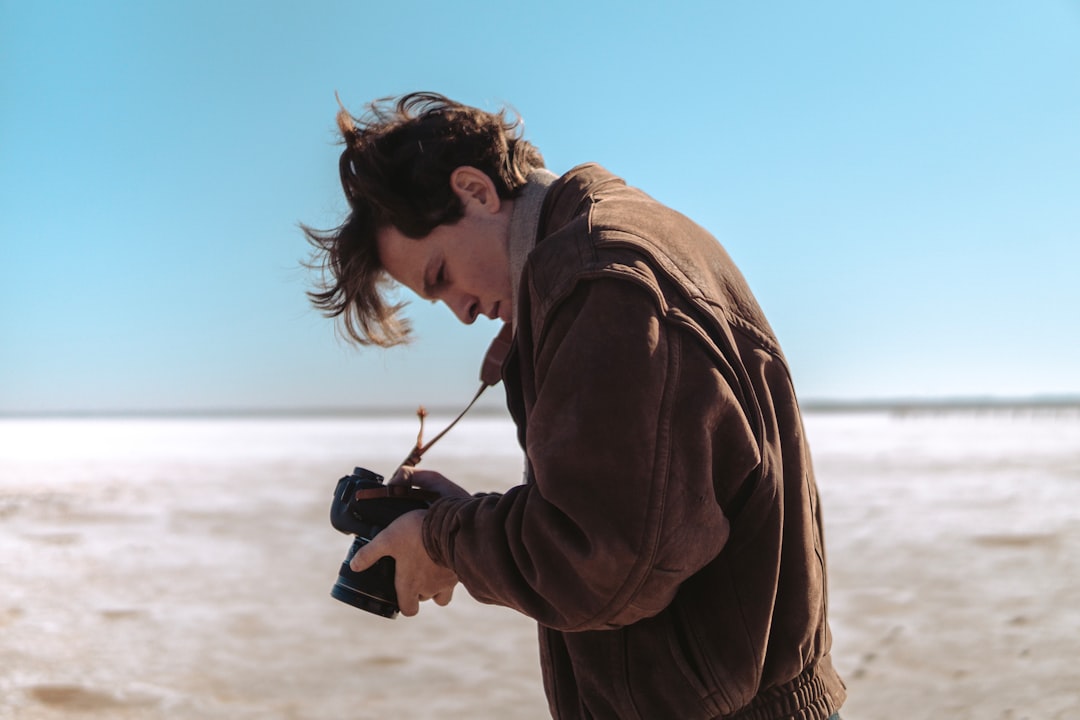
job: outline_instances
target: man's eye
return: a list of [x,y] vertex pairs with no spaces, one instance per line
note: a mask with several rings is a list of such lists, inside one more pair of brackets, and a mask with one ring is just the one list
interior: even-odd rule
[[437,272],[435,279],[435,287],[441,287],[445,282],[445,277],[446,275],[444,266],[440,266]]

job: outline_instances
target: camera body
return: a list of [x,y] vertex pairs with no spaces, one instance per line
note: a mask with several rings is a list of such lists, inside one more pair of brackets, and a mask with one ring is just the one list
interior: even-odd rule
[[351,570],[349,563],[358,550],[398,517],[413,510],[427,508],[437,495],[421,489],[404,486],[384,484],[382,476],[357,466],[351,474],[338,480],[330,510],[331,525],[341,532],[356,536],[340,568],[338,578],[331,591],[332,597],[366,611],[389,618],[395,617],[399,611],[394,583],[395,565],[393,558],[383,557],[367,570],[358,573]]

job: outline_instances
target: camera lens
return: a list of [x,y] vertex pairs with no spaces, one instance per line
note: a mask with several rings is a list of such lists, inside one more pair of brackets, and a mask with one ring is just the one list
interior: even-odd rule
[[389,557],[382,558],[365,571],[357,573],[351,570],[349,563],[360,547],[368,543],[365,539],[356,536],[340,568],[338,578],[331,591],[331,597],[363,610],[389,618],[394,618],[398,613],[398,609],[394,587],[394,560]]

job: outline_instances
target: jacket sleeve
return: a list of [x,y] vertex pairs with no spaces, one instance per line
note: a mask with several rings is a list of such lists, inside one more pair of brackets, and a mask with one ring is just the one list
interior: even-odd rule
[[627,279],[602,279],[583,282],[555,311],[535,355],[537,397],[528,418],[525,449],[532,480],[498,497],[445,499],[435,502],[425,521],[425,545],[435,561],[452,568],[477,600],[513,607],[547,626],[566,631],[614,628],[654,615],[667,607],[681,583],[718,555],[730,530],[716,497],[748,476],[759,460],[752,434],[738,403],[702,344],[686,329],[665,319],[651,293]]

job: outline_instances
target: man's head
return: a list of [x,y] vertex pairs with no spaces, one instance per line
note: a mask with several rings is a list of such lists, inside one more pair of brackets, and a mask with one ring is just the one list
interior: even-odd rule
[[[469,298],[434,295],[436,277],[422,275],[439,269],[430,266],[438,248],[454,252],[458,266],[446,269],[456,274],[459,287],[466,271],[475,282],[489,271],[494,234],[506,220],[508,205],[524,185],[529,172],[544,165],[539,151],[520,136],[520,121],[508,121],[504,112],[490,113],[460,104],[434,93],[417,93],[370,103],[364,116],[356,118],[343,109],[336,116],[345,146],[339,164],[342,185],[351,210],[344,224],[326,233],[304,228],[316,251],[312,265],[323,270],[319,291],[309,293],[313,303],[328,316],[341,318],[346,336],[361,344],[394,345],[408,340],[409,326],[400,315],[401,304],[391,304],[385,297],[396,279],[424,296],[444,300],[466,323],[480,314],[507,314],[510,308],[493,308],[501,296],[502,277],[493,278]],[[468,245],[475,237],[478,263],[468,264]],[[422,267],[413,267],[414,262],[427,263]]]

